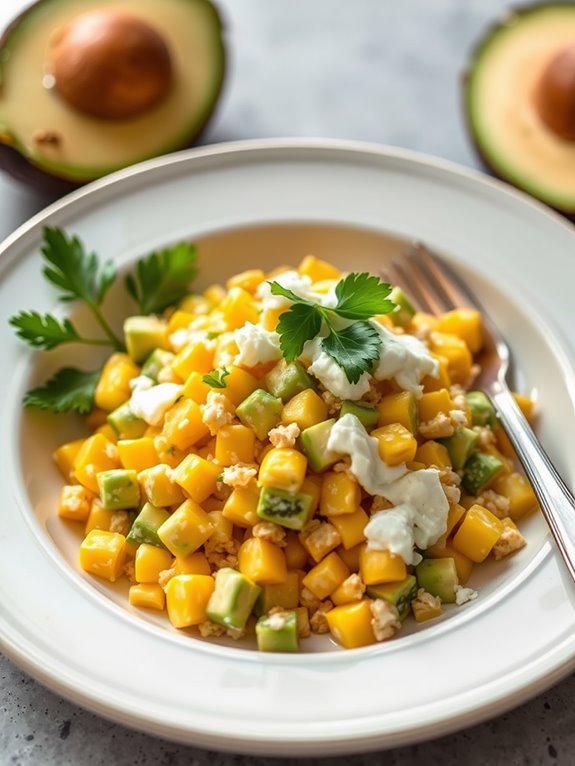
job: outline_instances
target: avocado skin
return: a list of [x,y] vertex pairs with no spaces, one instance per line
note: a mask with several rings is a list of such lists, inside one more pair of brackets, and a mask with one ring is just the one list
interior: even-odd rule
[[[10,144],[5,142],[0,132],[0,168],[20,183],[30,186],[40,193],[51,197],[58,198],[91,182],[102,176],[89,177],[81,180],[69,178],[41,168]],[[200,140],[213,116],[227,77],[228,63],[223,38],[225,27],[221,14],[211,0],[204,0],[212,9],[220,35],[221,47],[220,77],[218,85],[214,91],[212,102],[205,114],[204,120],[195,132],[188,137],[181,145],[172,147],[174,152],[193,147]],[[0,37],[0,56],[11,36],[25,19],[43,5],[46,0],[36,0],[8,23]]]
[[512,18],[522,18],[543,8],[554,7],[574,7],[572,2],[558,0],[560,1],[548,3],[542,2],[529,3],[508,8],[504,17],[496,21],[488,26],[472,49],[467,66],[461,77],[461,107],[466,133],[474,151],[484,170],[496,178],[510,185],[533,198],[551,207],[571,221],[575,222],[575,209],[554,206],[542,196],[538,196],[534,191],[525,189],[518,185],[488,159],[482,148],[480,139],[472,116],[468,85],[473,72],[480,63],[482,55],[502,28],[506,27]]

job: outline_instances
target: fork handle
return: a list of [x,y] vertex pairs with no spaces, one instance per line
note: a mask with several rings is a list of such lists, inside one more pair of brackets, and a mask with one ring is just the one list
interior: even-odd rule
[[554,467],[545,451],[515,401],[513,396],[505,383],[499,382],[490,393],[504,427],[526,474],[532,485],[544,515],[571,575],[575,581],[575,498]]

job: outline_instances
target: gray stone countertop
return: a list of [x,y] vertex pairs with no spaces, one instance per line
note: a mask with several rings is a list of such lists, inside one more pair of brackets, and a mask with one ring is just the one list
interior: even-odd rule
[[[477,165],[462,124],[459,83],[471,45],[484,28],[510,6],[501,0],[356,0],[218,0],[226,22],[231,63],[226,89],[216,116],[203,140],[207,143],[256,137],[291,136],[338,137],[371,141],[415,149],[471,166]],[[42,687],[0,655],[0,766],[56,766],[162,764],[271,765],[275,760],[217,754],[178,745],[135,732],[90,714]],[[575,712],[572,704],[575,694],[575,678],[571,677],[514,711],[473,728],[434,741],[375,754],[346,758],[349,766],[378,763],[402,765],[437,763],[466,765],[575,764]],[[0,237],[4,237],[49,201],[2,176],[0,180]],[[4,23],[25,5],[24,0],[1,0],[0,23]],[[332,758],[317,761],[326,765],[340,762]]]

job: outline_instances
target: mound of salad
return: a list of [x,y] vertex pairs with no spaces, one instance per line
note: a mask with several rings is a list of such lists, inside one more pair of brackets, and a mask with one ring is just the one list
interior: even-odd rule
[[[473,388],[483,343],[481,315],[465,308],[437,316],[416,311],[405,292],[368,273],[343,273],[333,265],[308,254],[296,268],[244,271],[199,293],[190,289],[197,271],[195,246],[184,242],[141,259],[123,283],[137,311],[126,319],[120,337],[106,321],[103,309],[110,286],[118,279],[113,264],[86,252],[80,240],[57,229],[44,230],[44,273],[64,301],[79,300],[89,307],[99,328],[94,337],[83,337],[70,319],[25,310],[10,320],[18,335],[35,348],[49,350],[66,343],[110,347],[112,353],[101,368],[89,371],[66,367],[24,397],[25,406],[83,414],[88,434],[58,447],[53,456],[64,480],[56,513],[79,530],[79,567],[102,580],[127,580],[131,608],[165,611],[173,627],[206,637],[255,635],[261,652],[295,652],[309,635],[327,633],[343,648],[361,647],[393,638],[409,617],[421,623],[442,616],[445,605],[461,605],[478,597],[467,585],[475,565],[511,555],[527,542],[515,524],[538,506],[531,486],[516,469],[513,450],[487,395]],[[532,417],[533,401],[517,393],[517,401],[527,416]]]

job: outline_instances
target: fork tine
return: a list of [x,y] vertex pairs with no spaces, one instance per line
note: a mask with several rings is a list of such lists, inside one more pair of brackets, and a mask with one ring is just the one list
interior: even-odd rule
[[414,281],[409,279],[404,270],[401,264],[398,260],[394,260],[389,266],[389,270],[385,272],[385,276],[390,284],[399,286],[413,302],[419,310],[433,313],[432,309],[427,302],[425,297],[420,291]]
[[437,315],[443,313],[448,309],[452,308],[451,304],[447,305],[443,299],[441,293],[434,289],[434,280],[430,279],[415,250],[411,250],[404,254],[400,267],[406,277],[409,276],[408,282],[411,288],[415,286],[419,293],[423,297],[423,301],[429,312]]
[[441,258],[435,254],[430,252],[426,247],[419,243],[416,246],[418,253],[425,264],[429,273],[432,274],[436,284],[452,303],[454,307],[465,307],[465,306],[483,311],[478,301],[472,294],[467,286],[446,262]]

